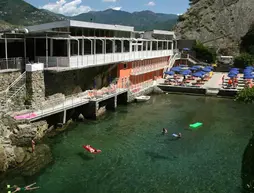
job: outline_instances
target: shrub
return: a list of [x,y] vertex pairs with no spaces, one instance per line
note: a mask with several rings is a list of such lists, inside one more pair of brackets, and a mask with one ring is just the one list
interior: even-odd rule
[[210,48],[209,48],[205,46],[201,43],[200,42],[196,42],[196,43],[193,47],[193,49],[196,53],[196,58],[205,62],[212,63],[214,63],[216,59],[216,51],[214,49]]
[[254,87],[250,88],[245,88],[238,92],[236,97],[235,100],[240,102],[249,103],[253,103],[254,101]]
[[247,66],[253,65],[254,63],[254,56],[247,53],[243,53],[239,55],[240,56],[235,57],[234,62],[234,66],[238,68],[245,68]]

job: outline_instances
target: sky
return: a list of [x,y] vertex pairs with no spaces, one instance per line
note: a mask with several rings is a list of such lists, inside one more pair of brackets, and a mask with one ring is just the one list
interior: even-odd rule
[[71,16],[77,15],[81,13],[92,11],[98,11],[105,10],[111,8],[117,10],[121,10],[130,12],[146,10],[150,10],[157,13],[180,14],[185,12],[189,6],[189,0],[56,0],[24,0],[27,2],[38,8],[42,8],[58,13]]

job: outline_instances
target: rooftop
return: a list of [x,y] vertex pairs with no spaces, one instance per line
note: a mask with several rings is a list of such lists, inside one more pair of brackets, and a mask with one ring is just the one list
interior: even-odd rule
[[25,27],[30,31],[28,32],[35,32],[48,30],[53,28],[57,28],[76,27],[87,28],[96,29],[103,29],[108,30],[121,31],[132,32],[134,31],[134,27],[129,26],[117,25],[104,24],[91,22],[86,22],[73,20],[69,20],[67,21],[60,21],[42,24],[38,25],[30,26]]

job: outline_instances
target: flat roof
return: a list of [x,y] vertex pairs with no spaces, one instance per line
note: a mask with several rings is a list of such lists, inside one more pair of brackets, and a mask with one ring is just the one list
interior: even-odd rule
[[164,35],[175,35],[175,32],[173,31],[159,30],[151,30],[153,31],[149,31],[147,32],[152,32],[153,34]]
[[30,31],[28,32],[35,32],[49,30],[53,28],[57,28],[74,27],[86,28],[95,29],[103,29],[108,30],[121,31],[132,32],[134,31],[134,27],[129,26],[117,25],[104,24],[91,22],[78,21],[74,20],[67,20],[65,21],[60,21],[42,24],[38,25],[30,26],[25,27]]

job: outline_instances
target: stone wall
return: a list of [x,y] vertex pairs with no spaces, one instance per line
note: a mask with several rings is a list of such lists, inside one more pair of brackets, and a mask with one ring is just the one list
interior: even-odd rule
[[45,101],[45,88],[44,79],[44,75],[43,71],[36,71],[34,72],[26,72],[26,99],[30,105],[31,104],[33,107],[37,107],[41,102]]
[[8,86],[18,78],[21,74],[21,72],[19,71],[10,71],[8,72],[0,72],[0,92],[6,90]]
[[104,86],[108,86],[109,84],[109,76],[113,79],[118,76],[117,75],[117,69],[116,67],[111,70],[111,72],[108,72],[109,68],[111,68],[111,66],[107,65],[104,66],[81,69],[65,71],[58,72],[54,71],[44,71],[45,85],[45,91],[46,97],[53,95],[57,93],[61,93],[65,95],[66,96],[81,92],[90,89],[94,87],[94,78],[96,81],[96,88],[101,88]]

